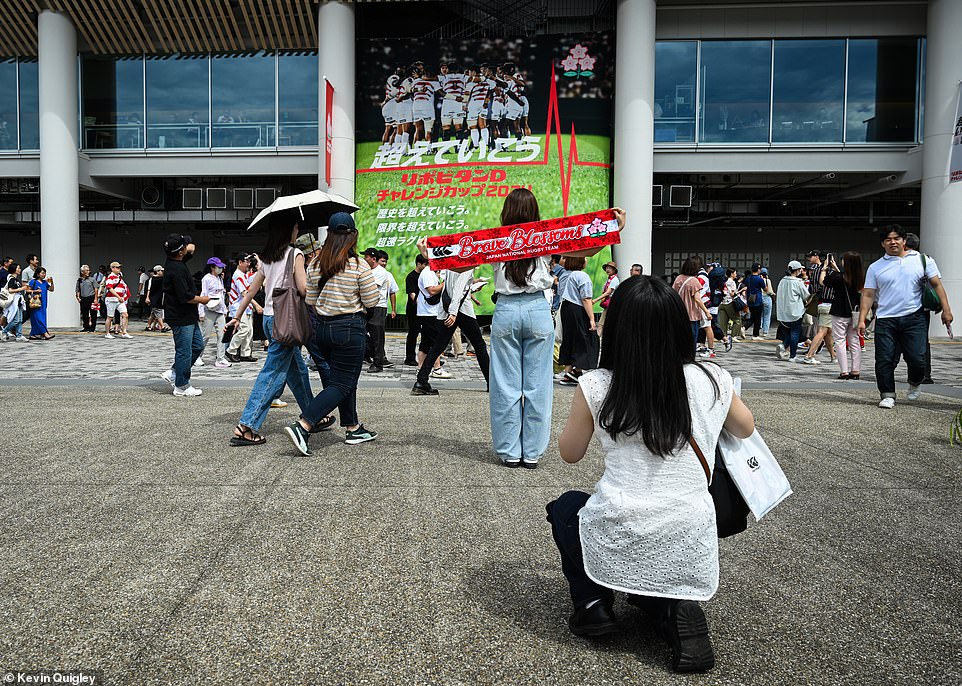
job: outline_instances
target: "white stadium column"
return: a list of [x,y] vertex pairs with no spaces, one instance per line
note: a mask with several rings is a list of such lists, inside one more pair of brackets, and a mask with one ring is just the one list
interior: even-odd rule
[[632,263],[642,263],[645,275],[654,273],[651,262],[652,235],[653,123],[656,0],[618,0],[616,30],[617,34],[616,63],[614,147],[614,203],[627,210],[627,225],[620,245],[615,247],[614,253],[621,277],[627,276]]
[[331,188],[348,199],[354,200],[355,163],[355,18],[353,6],[345,2],[331,1],[322,1],[318,8],[319,111],[319,188],[327,189],[325,177],[327,124],[325,115],[326,107],[326,78],[334,87],[333,130],[333,149],[331,157]]
[[65,15],[45,10],[39,14],[38,28],[40,143],[41,262],[55,282],[56,291],[48,300],[47,320],[50,327],[78,327],[80,323],[79,310],[74,297],[75,280],[79,273],[80,255],[78,152],[78,130],[77,51],[75,28]]
[[[927,19],[926,67],[921,224],[920,237],[923,251],[936,259],[942,274],[942,280],[957,321],[953,331],[962,333],[962,322],[956,314],[962,312],[962,232],[959,225],[962,214],[962,182],[949,183],[949,162],[962,70],[962,40],[958,34],[962,24],[962,2],[958,0],[929,0]],[[931,319],[930,335],[946,337],[946,331],[938,315]]]

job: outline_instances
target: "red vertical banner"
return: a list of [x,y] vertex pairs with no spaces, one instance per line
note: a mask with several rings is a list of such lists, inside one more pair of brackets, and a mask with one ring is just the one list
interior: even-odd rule
[[331,185],[331,162],[333,150],[333,113],[334,89],[331,83],[325,78],[326,93],[325,100],[325,181],[329,188]]

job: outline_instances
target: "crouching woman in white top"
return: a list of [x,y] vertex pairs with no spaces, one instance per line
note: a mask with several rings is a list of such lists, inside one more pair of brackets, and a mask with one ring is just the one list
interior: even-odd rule
[[690,442],[696,442],[705,455],[713,455],[722,427],[737,437],[748,437],[754,430],[754,417],[733,391],[732,376],[719,366],[695,361],[688,316],[678,293],[660,280],[637,275],[628,279],[615,291],[608,310],[600,368],[582,375],[559,446],[562,459],[571,464],[583,458],[593,435],[597,434],[605,456],[605,469],[593,495],[569,490],[546,507],[574,606],[568,628],[578,636],[599,636],[619,631],[612,609],[614,591],[629,593],[629,601],[652,613],[658,630],[671,649],[675,671],[705,671],[715,664],[705,616],[697,602],[710,599],[718,588],[718,551],[715,512],[704,470]]

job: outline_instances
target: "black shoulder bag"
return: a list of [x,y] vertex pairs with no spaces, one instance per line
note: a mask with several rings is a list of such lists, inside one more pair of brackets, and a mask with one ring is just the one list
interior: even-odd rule
[[717,534],[719,538],[726,538],[742,532],[746,530],[749,508],[724,464],[717,446],[715,453],[714,473],[710,468],[703,453],[695,440],[691,437],[689,443],[696,454],[704,470],[709,483],[708,489],[714,503],[716,518]]

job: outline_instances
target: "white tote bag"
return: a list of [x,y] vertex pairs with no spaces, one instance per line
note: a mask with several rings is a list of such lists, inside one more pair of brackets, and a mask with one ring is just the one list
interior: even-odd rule
[[725,465],[742,496],[757,520],[763,517],[792,493],[791,486],[780,466],[757,430],[746,439],[738,439],[723,430],[718,440],[718,446]]

